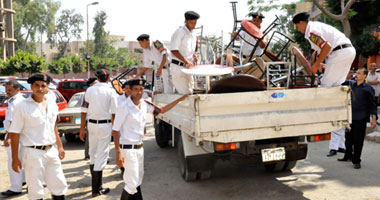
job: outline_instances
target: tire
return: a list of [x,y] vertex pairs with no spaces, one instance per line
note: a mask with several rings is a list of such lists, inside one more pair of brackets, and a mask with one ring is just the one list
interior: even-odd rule
[[283,171],[288,171],[292,169],[296,166],[297,161],[286,161],[284,167],[283,166]]
[[177,145],[178,143],[178,155],[179,167],[180,173],[182,177],[185,181],[193,181],[197,179],[197,173],[195,172],[190,172],[188,168],[184,152],[184,149],[182,139],[180,136]]
[[164,148],[168,146],[169,142],[169,134],[167,130],[169,126],[170,128],[171,126],[165,122],[160,120],[156,118],[154,120],[155,133],[155,137],[157,145],[161,148]]
[[264,164],[264,166],[266,170],[266,171],[271,172],[278,172],[283,170],[285,166],[285,161],[279,161],[279,162],[268,164]]
[[64,134],[64,136],[67,142],[74,142],[76,139],[76,134]]

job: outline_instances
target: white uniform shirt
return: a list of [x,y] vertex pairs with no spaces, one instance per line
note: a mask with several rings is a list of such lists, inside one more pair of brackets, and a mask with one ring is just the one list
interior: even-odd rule
[[[241,47],[242,55],[246,56],[250,56],[253,49],[254,45],[256,45],[257,39],[253,37],[246,32],[245,31],[241,31],[239,34],[242,39],[242,43]],[[263,53],[264,49],[262,48],[258,45],[253,55],[254,56],[259,56]],[[250,43],[247,43],[248,42]]]
[[[160,65],[162,61],[163,55],[167,54],[167,52],[166,48],[163,43],[159,42],[161,41],[155,40],[157,41],[152,42],[149,49],[143,49],[144,59],[144,67],[148,68],[152,68],[155,70],[157,70]],[[166,66],[169,62],[168,56],[165,64]]]
[[[371,72],[369,72],[367,76],[367,81],[380,81],[380,74],[379,74],[375,72],[375,73],[373,76]],[[379,89],[380,85],[379,84],[375,85],[373,85],[369,84],[374,88],[375,92],[375,96],[378,97],[379,95],[380,90]]]
[[55,101],[52,101],[51,98],[47,98],[47,110],[39,103],[33,100],[32,96],[16,104],[13,112],[12,121],[9,132],[14,133],[20,134],[20,143],[24,146],[32,146],[51,145],[56,143],[55,126],[57,119],[58,111],[58,107]]
[[10,126],[12,121],[12,114],[14,110],[14,106],[25,99],[21,93],[19,93],[15,95],[8,99],[8,106],[6,111],[5,120],[3,122],[5,131],[9,131]]
[[111,114],[115,114],[117,93],[106,83],[99,82],[94,85],[88,88],[86,91],[84,100],[88,103],[87,118],[88,119],[100,120],[104,120],[111,119]]
[[330,43],[332,47],[331,51],[336,47],[339,45],[347,44],[351,44],[351,41],[341,32],[334,27],[324,23],[318,22],[309,21],[306,29],[304,37],[308,40],[311,45],[312,49],[316,50],[319,53],[325,44],[328,42]]
[[153,113],[155,116],[159,114],[160,108],[151,103],[149,103],[145,100],[140,99],[140,109],[132,102],[131,97],[128,97],[124,104],[122,106],[118,106],[116,113],[114,122],[112,130],[116,131],[120,131],[120,144],[138,144],[142,142],[144,135],[144,129],[146,118],[147,113]]
[[[171,50],[178,50],[181,55],[186,59],[190,61],[193,61],[193,56],[195,52],[196,48],[197,38],[194,32],[190,32],[188,28],[184,25],[176,30],[172,36],[171,39]],[[176,55],[171,54],[171,58],[176,60],[181,61],[180,59],[175,56]]]

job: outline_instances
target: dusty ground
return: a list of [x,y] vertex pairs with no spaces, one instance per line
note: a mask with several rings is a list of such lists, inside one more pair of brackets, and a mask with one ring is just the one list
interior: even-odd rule
[[[161,149],[155,144],[153,126],[150,122],[144,144],[145,154],[145,175],[142,187],[144,199],[149,200],[182,200],[215,199],[219,200],[242,199],[316,199],[341,200],[354,199],[380,199],[380,177],[379,173],[380,159],[379,155],[380,149],[380,144],[369,142],[365,143],[363,155],[362,169],[358,170],[353,169],[350,163],[340,163],[335,160],[343,154],[330,158],[326,157],[329,142],[322,142],[310,144],[308,158],[299,162],[292,172],[268,173],[260,166],[244,167],[232,165],[228,162],[218,162],[210,180],[195,182],[184,182],[178,172],[175,148]],[[65,199],[89,199],[91,195],[90,175],[88,168],[88,161],[83,160],[83,144],[79,142],[73,143],[68,143],[63,139],[67,157],[62,162],[69,189]],[[114,149],[111,145],[110,163],[104,171],[104,186],[111,188],[111,193],[94,199],[119,199],[123,186],[119,169],[114,164]],[[6,151],[0,147],[0,174],[2,178],[0,184],[0,191],[4,191],[9,187],[9,182],[6,165]],[[26,199],[26,187],[24,187],[23,194],[14,199]],[[46,188],[46,199],[50,199],[50,194]]]

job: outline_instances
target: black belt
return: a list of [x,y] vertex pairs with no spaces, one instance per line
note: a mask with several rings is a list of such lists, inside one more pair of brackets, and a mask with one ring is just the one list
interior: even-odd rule
[[184,63],[177,60],[172,59],[171,63],[181,66],[182,66],[186,65]]
[[42,146],[27,146],[25,147],[32,148],[42,150],[49,151],[47,150],[51,149],[52,145],[44,145]]
[[332,51],[333,52],[337,50],[344,49],[345,48],[352,47],[352,45],[350,44],[342,44],[344,45],[339,45],[335,47]]
[[142,142],[141,144],[134,144],[136,145],[132,144],[120,144],[120,148],[123,149],[139,149],[143,146]]
[[107,123],[111,123],[111,120],[107,119],[109,120],[97,120],[89,119],[88,121],[92,123],[98,124]]

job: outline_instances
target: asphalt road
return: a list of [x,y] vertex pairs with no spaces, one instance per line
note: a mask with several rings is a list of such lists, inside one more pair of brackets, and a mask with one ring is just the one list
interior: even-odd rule
[[[266,172],[262,166],[237,166],[226,162],[218,161],[212,174],[211,179],[194,182],[184,182],[180,176],[176,156],[176,149],[172,148],[160,149],[155,143],[153,125],[148,123],[148,132],[144,140],[145,158],[145,174],[142,186],[144,200],[214,200],[276,199],[280,200],[287,199],[295,200],[302,199],[329,199],[333,200],[362,199],[380,199],[380,155],[380,144],[369,142],[365,142],[362,160],[362,169],[355,170],[349,162],[339,162],[335,160],[343,154],[329,158],[325,156],[328,151],[328,142],[310,143],[307,159],[298,162],[295,168],[290,172],[272,173]],[[62,162],[69,189],[65,199],[89,199],[91,195],[91,182],[88,166],[88,161],[83,161],[83,146],[82,142],[68,143],[63,140],[66,151],[66,157]],[[112,188],[110,194],[93,199],[119,199],[124,185],[118,169],[114,164],[114,149],[111,145],[110,163],[104,171],[104,186]],[[2,178],[0,185],[0,190],[5,191],[9,185],[9,180],[7,174],[5,149],[1,148],[0,153],[0,174]],[[23,195],[11,199],[26,199],[26,187],[24,187]],[[46,200],[50,198],[47,188]]]

